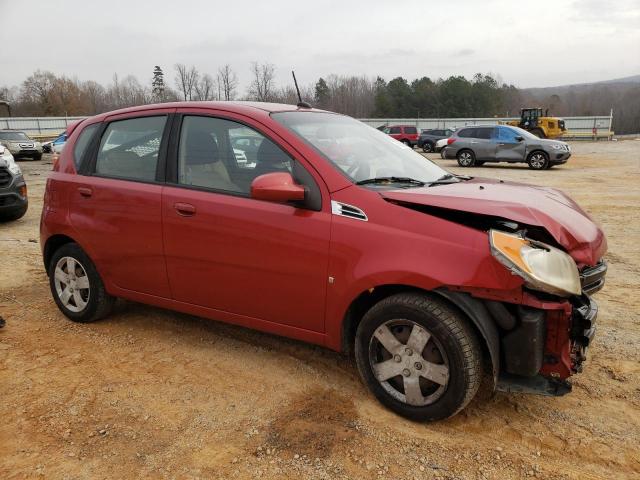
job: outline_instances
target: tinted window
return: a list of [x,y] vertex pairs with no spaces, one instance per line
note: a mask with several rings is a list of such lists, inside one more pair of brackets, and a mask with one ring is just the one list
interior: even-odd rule
[[96,174],[105,176],[147,181],[155,181],[159,149],[166,120],[165,116],[158,117],[146,117],[116,121],[109,124],[102,137],[96,163]]
[[476,134],[476,138],[483,139],[491,139],[493,134],[494,129],[492,128],[478,128]]
[[415,127],[404,127],[405,134],[417,134],[417,128]]
[[74,149],[74,163],[77,171],[82,163],[83,157],[95,133],[100,125],[101,124],[97,123],[85,127],[78,137],[75,144]]
[[454,132],[451,130],[448,129],[443,131],[443,135],[447,136],[447,137],[451,136]]
[[388,133],[391,134],[400,134],[401,132],[401,128],[399,127],[391,127]]
[[505,143],[517,143],[516,137],[519,136],[519,133],[511,129],[504,127],[498,127],[498,140]]
[[251,128],[237,122],[211,117],[187,116],[183,118],[178,153],[178,180],[180,184],[226,191],[249,195],[251,183],[256,176],[274,172],[291,172],[293,161],[288,155],[270,140]]
[[465,128],[467,129],[463,129],[458,132],[458,137],[465,138],[476,138],[476,133],[477,129],[473,128]]

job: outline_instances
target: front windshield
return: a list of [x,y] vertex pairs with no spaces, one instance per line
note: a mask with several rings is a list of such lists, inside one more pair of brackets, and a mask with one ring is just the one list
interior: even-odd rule
[[0,139],[5,140],[15,140],[19,141],[30,140],[30,139],[25,133],[21,132],[0,132]]
[[448,173],[409,147],[376,129],[350,117],[330,113],[310,112],[297,112],[272,113],[272,118],[286,127],[318,151],[355,183],[374,178],[408,178],[426,183],[435,182]]

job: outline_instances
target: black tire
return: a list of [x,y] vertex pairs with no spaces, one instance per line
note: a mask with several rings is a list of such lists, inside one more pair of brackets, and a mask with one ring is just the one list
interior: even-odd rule
[[38,161],[42,159],[42,153],[39,153],[34,155],[33,160]]
[[18,209],[13,210],[5,212],[0,212],[0,222],[5,222],[14,221],[19,219],[23,217],[26,213],[28,209],[28,204],[25,204],[24,206]]
[[443,147],[440,152],[440,155],[442,159],[446,159],[446,153],[445,151],[447,147]]
[[434,145],[430,142],[425,142],[422,147],[424,153],[430,153],[434,151]]
[[[417,293],[400,293],[382,300],[368,311],[358,326],[355,341],[355,356],[359,372],[364,382],[382,404],[402,416],[419,421],[435,421],[453,416],[467,405],[477,393],[482,377],[482,350],[476,334],[466,318],[435,296]],[[418,332],[425,331],[429,334],[420,354],[414,355],[410,347],[417,344],[409,340],[417,327]],[[390,333],[397,341],[395,353],[385,349],[380,338],[387,338]],[[410,405],[406,392],[406,385],[413,386],[413,398],[420,400]],[[380,381],[376,375],[392,375],[397,370],[403,372]],[[426,375],[439,377],[439,382],[427,380]]]
[[458,152],[456,156],[459,166],[464,167],[471,167],[475,165],[475,155],[473,151],[466,149]]
[[543,151],[537,150],[538,151],[531,152],[527,158],[527,162],[530,168],[536,170],[543,170],[548,168],[549,164],[549,159],[547,154]]
[[545,135],[543,130],[539,128],[535,128],[531,130],[531,133],[539,138],[546,138],[546,135]]
[[[101,278],[96,269],[94,264],[77,243],[66,243],[54,252],[48,266],[49,283],[52,295],[58,307],[64,315],[74,322],[88,323],[101,319],[110,313],[116,299],[107,293]],[[71,258],[80,265],[82,271],[76,267],[72,277],[79,279],[85,276],[88,277],[88,290],[79,286],[75,288],[87,303],[84,307],[76,311],[73,310],[73,306],[65,304],[61,298],[56,286],[56,268],[61,260]],[[76,286],[76,280],[72,285]],[[66,274],[69,275],[68,268]]]
[[401,140],[402,143],[407,146],[411,148],[412,148],[410,141],[406,139]]

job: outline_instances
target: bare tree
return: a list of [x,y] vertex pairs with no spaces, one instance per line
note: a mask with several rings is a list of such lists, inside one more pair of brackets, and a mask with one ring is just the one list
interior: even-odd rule
[[193,99],[204,101],[213,100],[216,98],[218,91],[216,83],[216,80],[212,78],[210,74],[203,74],[197,81],[195,85],[195,98]]
[[188,68],[183,64],[175,64],[176,75],[175,80],[177,88],[182,94],[185,101],[189,100],[189,101],[193,100],[193,95],[199,76],[198,72],[194,66]]
[[218,69],[218,79],[219,87],[221,91],[221,98],[227,101],[235,99],[237,84],[238,86],[238,79],[236,74],[231,68],[229,64],[226,65]]
[[250,98],[254,100],[265,102],[274,100],[275,94],[275,65],[268,63],[260,64],[257,62],[252,62],[251,66],[252,80],[248,92]]

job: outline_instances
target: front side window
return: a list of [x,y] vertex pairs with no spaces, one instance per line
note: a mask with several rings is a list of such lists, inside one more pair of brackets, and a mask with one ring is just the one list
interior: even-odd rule
[[0,132],[0,140],[15,141],[30,141],[31,139],[23,132]]
[[293,160],[273,142],[252,128],[236,122],[220,118],[196,116],[185,116],[182,122],[180,140],[178,150],[178,180],[179,184],[249,195],[251,183],[255,177],[268,173],[279,172],[292,172]]
[[388,133],[391,134],[401,134],[401,128],[399,127],[391,127]]
[[283,125],[312,147],[354,182],[383,177],[407,177],[423,182],[432,182],[444,176],[447,172],[407,146],[371,127],[350,117],[330,113],[312,112],[281,112],[270,114],[273,119]]
[[96,175],[143,181],[155,181],[159,150],[167,116],[154,116],[129,119],[111,122],[102,136],[96,162]]
[[518,143],[516,137],[519,136],[519,133],[509,128],[503,127],[498,127],[498,137],[497,137],[500,142],[507,143]]

